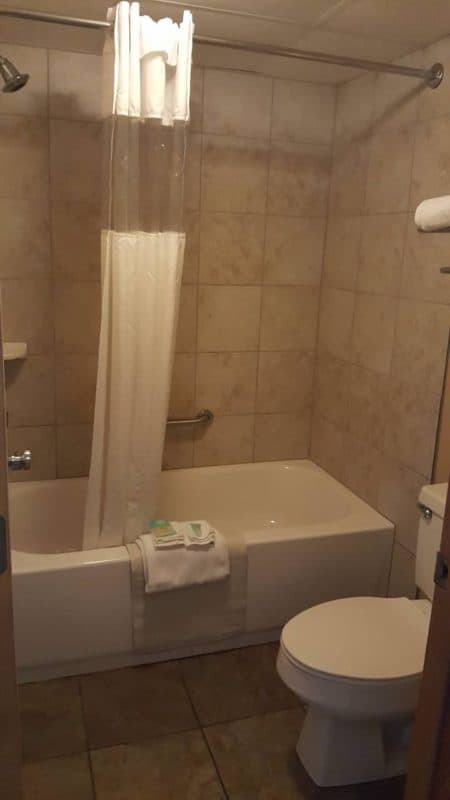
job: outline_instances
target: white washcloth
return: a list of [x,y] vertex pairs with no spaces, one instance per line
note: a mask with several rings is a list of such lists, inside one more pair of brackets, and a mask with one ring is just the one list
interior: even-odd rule
[[422,201],[417,208],[415,214],[415,223],[417,228],[422,231],[427,232],[445,230],[450,228],[450,194]]
[[145,581],[145,590],[147,594],[166,591],[226,579],[230,574],[230,568],[228,547],[222,534],[215,530],[215,543],[207,547],[177,547],[155,548],[152,534],[145,534],[139,537],[136,542],[142,554]]
[[184,537],[184,547],[206,547],[215,543],[215,530],[213,530],[208,522],[204,520],[198,520],[200,521],[182,522],[177,522],[171,523],[179,535]]

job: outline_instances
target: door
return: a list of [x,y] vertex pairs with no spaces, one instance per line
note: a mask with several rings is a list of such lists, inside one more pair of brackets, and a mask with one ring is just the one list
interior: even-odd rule
[[[410,754],[408,773],[404,800],[449,800],[450,796],[450,577],[445,578],[445,564],[443,564],[441,585],[436,585],[424,671]],[[450,563],[450,495],[447,500],[441,547],[441,553],[445,562]]]
[[21,756],[16,676],[13,631],[11,569],[8,530],[8,505],[6,463],[7,461],[6,446],[5,402],[4,385],[3,355],[1,331],[1,312],[0,315],[0,797],[10,800],[21,800],[21,783],[20,776]]

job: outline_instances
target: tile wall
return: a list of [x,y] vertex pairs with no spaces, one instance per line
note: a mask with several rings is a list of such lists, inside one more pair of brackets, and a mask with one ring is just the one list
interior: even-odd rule
[[[311,457],[397,524],[391,584],[391,594],[414,594],[413,572],[418,520],[416,505],[419,488],[431,478],[435,438],[450,325],[450,279],[439,274],[439,267],[449,263],[450,239],[447,234],[418,234],[413,223],[414,210],[421,199],[450,192],[450,82],[448,77],[437,91],[417,86],[414,81],[390,75],[367,74],[338,88],[328,224],[321,297]],[[405,63],[426,67],[439,60],[450,70],[450,39],[446,39],[405,59]]]
[[[174,416],[190,415],[207,406],[217,415],[213,425],[195,434],[193,429],[170,430],[165,455],[166,468],[307,456],[310,442],[313,377],[335,101],[334,87],[196,67],[193,78],[192,119],[186,179],[186,213],[187,247],[170,413]],[[7,341],[27,340],[30,355],[25,361],[6,364],[9,450],[30,446],[34,454],[34,470],[18,479],[84,475],[88,469],[95,386],[100,293],[98,235],[100,223],[100,56],[5,44],[2,51],[32,76],[28,88],[20,94],[2,96],[0,107],[0,219],[0,279],[4,300],[4,336]]]

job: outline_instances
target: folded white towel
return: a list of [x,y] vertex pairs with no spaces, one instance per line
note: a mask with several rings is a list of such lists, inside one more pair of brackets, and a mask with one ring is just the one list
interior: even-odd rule
[[215,544],[215,532],[211,527],[207,521],[203,520],[198,521],[184,522],[174,522],[173,525],[178,534],[183,536],[185,547],[206,547]]
[[450,194],[422,201],[417,208],[415,214],[415,224],[418,229],[425,232],[445,230],[450,228]]
[[207,547],[155,547],[152,533],[141,535],[136,541],[142,555],[145,579],[145,590],[148,594],[226,579],[230,575],[230,569],[228,547],[223,535],[215,530],[215,543]]

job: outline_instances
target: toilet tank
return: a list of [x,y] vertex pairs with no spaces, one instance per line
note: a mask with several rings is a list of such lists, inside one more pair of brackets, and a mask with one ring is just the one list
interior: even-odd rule
[[442,484],[428,485],[422,487],[419,497],[419,501],[422,511],[419,526],[415,571],[415,583],[428,598],[432,601],[434,592],[434,575],[436,559],[436,555],[440,547],[448,484],[443,482]]

